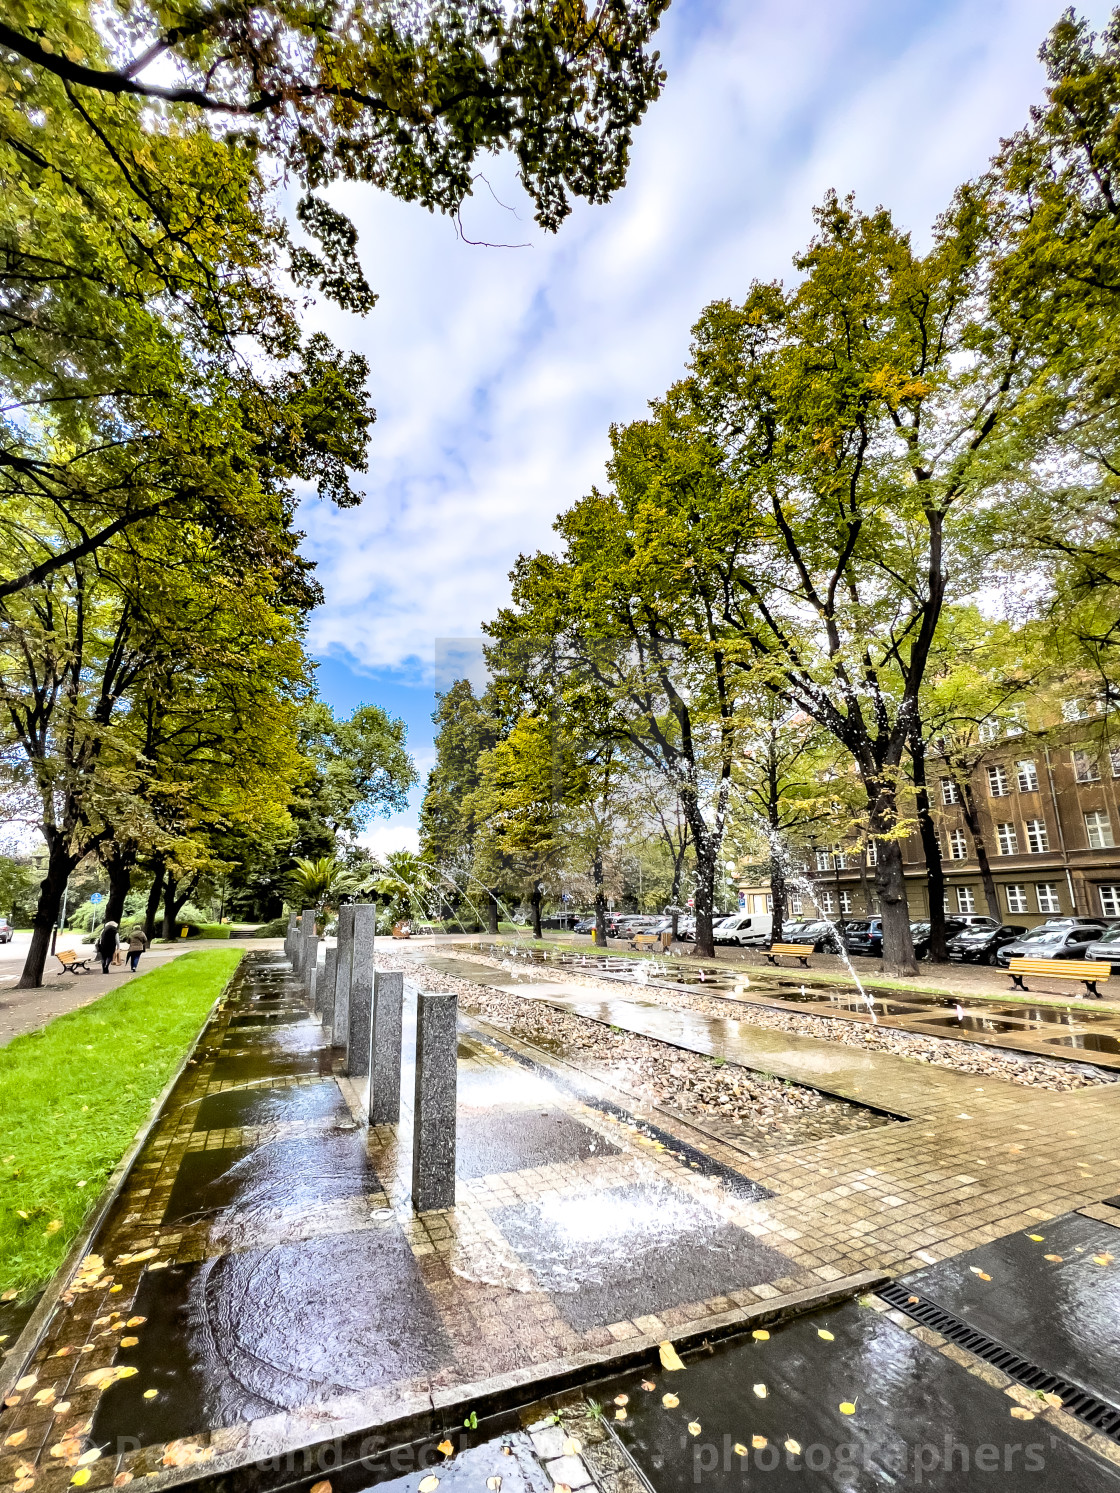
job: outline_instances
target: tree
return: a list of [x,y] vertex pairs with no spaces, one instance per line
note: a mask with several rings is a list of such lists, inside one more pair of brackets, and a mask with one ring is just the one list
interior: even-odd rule
[[569,193],[602,202],[623,184],[632,130],[664,82],[657,55],[646,50],[668,0],[599,0],[592,8],[532,0],[426,1],[410,7],[318,5],[312,9],[283,0],[208,5],[130,6],[119,22],[96,30],[86,12],[63,0],[32,9],[15,0],[0,27],[0,45],[26,85],[46,76],[64,85],[78,102],[100,97],[143,103],[159,124],[161,105],[248,132],[309,190],[301,209],[312,224],[325,217],[336,235],[338,214],[309,193],[339,178],[372,182],[402,198],[454,213],[472,189],[478,155],[510,148],[542,225],[555,229],[570,210]]
[[405,747],[406,731],[404,723],[376,705],[359,705],[347,719],[337,720],[328,704],[318,699],[309,701],[301,712],[299,733],[300,747],[315,767],[307,798],[307,819],[320,822],[333,839],[340,835],[355,836],[375,818],[405,809],[409,789],[418,781],[414,764]]
[[292,905],[306,906],[310,903],[323,912],[355,889],[354,880],[346,866],[335,857],[322,857],[317,860],[298,859],[288,882],[289,897]]

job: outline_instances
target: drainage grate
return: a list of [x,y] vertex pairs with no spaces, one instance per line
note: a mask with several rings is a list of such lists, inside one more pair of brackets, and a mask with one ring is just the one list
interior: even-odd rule
[[891,1282],[877,1289],[876,1294],[923,1326],[937,1332],[950,1341],[996,1367],[1009,1377],[1031,1390],[1057,1394],[1063,1400],[1063,1408],[1076,1416],[1089,1426],[1116,1441],[1120,1441],[1120,1410],[1084,1388],[1048,1371],[1024,1358],[989,1336],[898,1282]]

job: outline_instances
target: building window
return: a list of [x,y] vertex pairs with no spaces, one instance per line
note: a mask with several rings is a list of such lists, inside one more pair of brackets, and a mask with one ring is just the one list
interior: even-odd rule
[[1109,917],[1120,917],[1120,883],[1102,885],[1098,888],[1103,915]]
[[834,896],[831,891],[823,890],[816,893],[817,904],[821,912],[828,915],[832,914],[835,909]]
[[990,796],[995,797],[1007,796],[1009,791],[1007,770],[1001,765],[987,767],[987,773]]
[[1090,783],[1100,781],[1100,766],[1095,754],[1082,750],[1073,752],[1073,762],[1075,778],[1078,783]]
[[1044,820],[1038,819],[1026,820],[1025,827],[1029,853],[1045,853],[1049,851],[1049,842],[1047,828]]
[[866,850],[866,860],[869,867],[877,867],[877,844],[873,839],[867,843]]
[[852,913],[852,894],[847,891],[842,891],[839,896],[839,903],[841,913],[846,915]]
[[1024,793],[1029,792],[1037,792],[1039,788],[1039,781],[1036,763],[1032,760],[1025,760],[1017,763],[1017,780],[1019,791]]
[[959,803],[959,794],[956,782],[951,777],[941,777],[940,783],[942,803],[948,805]]
[[842,851],[838,846],[833,848],[833,862],[836,869],[841,870],[848,869],[850,857],[847,852]]
[[1005,822],[997,825],[997,836],[1000,855],[1014,855],[1018,853],[1018,839],[1015,824],[1010,822]]
[[1060,913],[1061,907],[1058,892],[1057,882],[1035,883],[1036,898],[1039,913]]
[[1108,813],[1101,810],[1085,812],[1084,817],[1089,848],[1100,849],[1113,847],[1114,843],[1113,833]]
[[1089,702],[1082,698],[1063,701],[1062,706],[1062,712],[1063,720],[1070,722],[1087,719],[1090,714]]
[[1120,778],[1120,748],[1113,748],[1110,752],[1110,756],[1111,770],[1113,778]]
[[990,742],[998,739],[1001,733],[1000,722],[994,718],[989,718],[979,723],[978,736],[982,742]]
[[950,858],[956,860],[962,860],[967,858],[967,841],[964,832],[958,828],[949,832],[948,839]]
[[1017,712],[1004,721],[1004,735],[1008,737],[1015,737],[1024,733],[1025,725],[1022,717]]
[[1007,912],[1014,914],[1026,913],[1028,909],[1026,889],[1025,884],[1008,884],[1005,889]]
[[829,851],[819,849],[815,851],[816,865],[817,871],[828,871],[831,867],[831,857]]
[[791,894],[789,898],[789,909],[792,914],[799,917],[802,915],[802,898],[800,894]]
[[975,900],[973,890],[968,887],[957,887],[956,891],[957,909],[958,913],[973,913],[975,909]]

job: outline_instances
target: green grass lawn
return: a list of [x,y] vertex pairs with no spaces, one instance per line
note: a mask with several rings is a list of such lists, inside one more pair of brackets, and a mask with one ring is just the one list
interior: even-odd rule
[[44,1283],[59,1265],[107,1179],[150,1113],[152,1101],[162,1090],[198,1032],[205,1016],[242,957],[240,948],[191,952],[118,988],[88,1006],[56,1018],[45,1027],[14,1039],[0,1054],[0,1293],[16,1289],[21,1296]]

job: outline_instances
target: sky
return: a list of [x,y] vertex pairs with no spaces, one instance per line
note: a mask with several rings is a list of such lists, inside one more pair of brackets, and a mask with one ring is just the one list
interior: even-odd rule
[[[337,188],[331,197],[358,225],[363,266],[380,302],[365,320],[327,308],[311,308],[308,325],[367,355],[376,410],[362,507],[339,513],[311,498],[300,509],[304,553],[316,562],[326,601],[313,615],[309,638],[320,694],[344,715],[361,703],[377,703],[404,720],[421,780],[408,812],[375,823],[362,839],[376,852],[414,846],[423,778],[433,763],[433,689],[450,682],[448,658],[463,656],[477,669],[482,624],[508,599],[508,574],[519,554],[552,546],[554,517],[603,479],[610,424],[636,418],[684,369],[693,322],[713,298],[743,299],[752,280],[792,279],[791,259],[812,234],[812,209],[829,189],[854,193],[863,208],[887,206],[920,246],[957,184],[982,170],[1000,138],[1020,127],[1044,86],[1037,48],[1063,6],[1056,0],[674,0],[657,38],[668,82],[635,135],[627,186],[603,207],[579,204],[556,236],[541,232],[507,158],[488,160],[462,215],[463,238],[450,220],[359,186]],[[1106,20],[1107,4],[1079,5],[1094,26]]]

